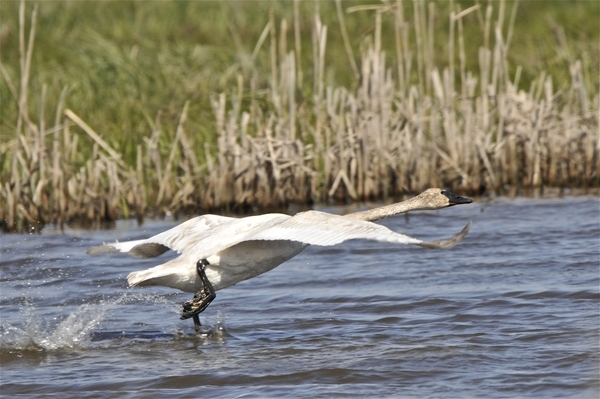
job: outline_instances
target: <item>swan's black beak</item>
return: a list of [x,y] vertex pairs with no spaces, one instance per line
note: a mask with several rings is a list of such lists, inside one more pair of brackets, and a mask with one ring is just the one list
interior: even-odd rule
[[446,196],[449,200],[450,204],[448,205],[451,206],[461,204],[468,204],[473,202],[472,199],[465,197],[459,196],[449,191],[445,190],[444,189],[441,193]]

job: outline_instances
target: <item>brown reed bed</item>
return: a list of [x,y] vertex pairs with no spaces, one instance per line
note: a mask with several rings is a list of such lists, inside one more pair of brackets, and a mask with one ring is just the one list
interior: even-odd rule
[[[441,185],[473,196],[487,191],[500,195],[527,189],[541,190],[551,187],[597,188],[600,184],[599,87],[589,85],[581,60],[573,59],[568,68],[571,84],[558,90],[545,72],[532,81],[528,90],[519,89],[520,67],[511,74],[509,53],[516,7],[500,12],[497,20],[492,19],[492,5],[451,10],[448,62],[443,68],[434,63],[433,38],[435,7],[413,2],[413,21],[405,20],[403,2],[343,10],[338,0],[338,17],[347,55],[357,82],[354,89],[326,85],[327,28],[316,13],[313,20],[312,47],[313,71],[302,71],[298,66],[302,56],[298,29],[294,29],[293,48],[287,48],[287,22],[281,21],[278,36],[275,18],[272,14],[255,51],[269,51],[271,68],[265,83],[257,73],[247,80],[240,72],[236,89],[211,97],[217,140],[200,143],[193,133],[185,130],[190,103],[184,104],[173,141],[166,148],[161,143],[160,113],[132,163],[125,162],[119,152],[96,131],[102,126],[89,126],[71,109],[63,108],[69,90],[64,89],[52,117],[45,115],[46,91],[43,85],[39,96],[39,120],[32,120],[28,104],[30,72],[36,25],[37,7],[32,12],[29,34],[25,32],[25,2],[20,8],[21,78],[15,83],[1,64],[2,75],[19,108],[14,139],[1,144],[0,225],[4,231],[37,231],[47,222],[59,224],[74,222],[96,225],[119,218],[142,218],[148,214],[189,214],[205,211],[245,211],[332,200],[378,200]],[[473,12],[481,13],[483,44],[479,49],[479,71],[467,70],[463,33],[463,18]],[[375,31],[361,48],[357,63],[344,22],[346,12],[372,12]],[[392,56],[382,48],[382,15],[393,14],[396,45]],[[90,157],[83,158],[82,140],[94,142]],[[298,91],[310,85],[310,96],[301,97]],[[417,46],[408,45],[410,36],[414,34]]]

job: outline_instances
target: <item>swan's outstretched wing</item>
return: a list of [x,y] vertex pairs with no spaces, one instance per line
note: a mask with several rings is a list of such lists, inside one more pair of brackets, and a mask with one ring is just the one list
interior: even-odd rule
[[249,235],[245,240],[285,240],[296,241],[311,245],[326,246],[335,245],[348,240],[357,239],[362,239],[401,244],[415,244],[430,248],[449,248],[459,243],[466,235],[470,227],[470,221],[461,232],[451,238],[432,242],[427,242],[402,234],[394,232],[384,226],[369,222],[337,215],[315,211],[308,211],[296,215],[278,224]]
[[214,229],[233,222],[240,219],[215,215],[205,215],[193,218],[170,229],[147,239],[112,243],[101,245],[90,249],[86,252],[91,255],[109,253],[128,253],[133,256],[139,258],[146,258],[155,257],[171,249],[180,253],[195,246],[200,241],[213,234]]
[[191,254],[196,260],[209,257],[244,241],[259,240],[282,241],[289,240],[317,246],[328,246],[354,239],[362,239],[401,244],[414,244],[429,248],[449,248],[459,243],[469,231],[470,223],[458,234],[449,239],[431,242],[423,241],[409,236],[394,232],[383,226],[369,222],[316,211],[307,211],[291,217],[283,214],[268,214],[237,219],[213,215],[206,215],[191,219],[171,229],[148,239],[107,244],[90,249],[88,253],[93,254],[120,252],[143,258],[158,256],[171,248],[181,254]]
[[423,242],[417,245],[427,248],[440,249],[445,249],[450,248],[458,244],[468,233],[472,223],[470,220],[465,227],[459,233],[452,237],[448,239],[444,239],[436,241],[428,242]]

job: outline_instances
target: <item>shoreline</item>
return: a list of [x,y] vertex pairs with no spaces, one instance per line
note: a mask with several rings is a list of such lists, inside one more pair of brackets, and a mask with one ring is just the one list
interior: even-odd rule
[[[283,207],[266,208],[243,212],[228,212],[222,211],[204,212],[200,211],[183,214],[175,214],[167,211],[162,213],[151,212],[141,217],[117,218],[113,220],[98,221],[76,220],[62,223],[50,222],[31,225],[28,229],[9,231],[5,230],[1,233],[8,234],[40,233],[44,228],[49,227],[60,230],[69,229],[80,229],[93,231],[98,230],[108,230],[116,228],[117,222],[130,221],[137,221],[138,226],[142,226],[147,222],[156,222],[168,219],[181,223],[193,217],[212,213],[221,215],[242,217],[267,213],[283,213],[292,215],[301,212],[309,210],[334,207],[344,209],[341,214],[354,212],[360,209],[367,209],[389,204],[407,199],[415,195],[403,195],[392,200],[370,201],[359,201],[344,203],[330,201],[326,203],[302,204],[293,203]],[[521,199],[539,199],[544,200],[588,197],[600,200],[600,187],[592,188],[545,188],[541,194],[538,189],[519,194],[495,195],[485,195],[471,197],[475,203],[500,199],[516,200]]]
[[[7,24],[5,41],[17,43],[10,66],[0,68],[6,85],[0,86],[5,103],[0,157],[0,231],[35,231],[48,222],[64,224],[78,220],[93,224],[171,213],[176,215],[215,211],[244,213],[283,208],[291,204],[320,204],[386,200],[440,186],[460,195],[546,195],[557,187],[600,187],[600,99],[597,70],[589,55],[570,41],[560,40],[560,48],[570,55],[548,69],[519,64],[511,45],[519,14],[518,2],[511,3],[511,19],[504,3],[473,6],[463,11],[459,4],[449,3],[440,8],[446,14],[437,14],[435,2],[426,7],[419,2],[372,8],[352,7],[329,20],[330,32],[318,13],[300,7],[309,3],[293,2],[300,8],[288,9],[298,29],[290,30],[286,19],[271,10],[261,15],[265,22],[248,65],[238,63],[247,55],[243,40],[238,43],[226,78],[217,84],[183,92],[180,77],[207,84],[189,51],[205,54],[194,40],[177,55],[148,58],[156,49],[110,41],[111,33],[105,38],[113,50],[96,46],[97,39],[80,43],[87,50],[55,67],[57,75],[72,78],[68,67],[88,61],[80,79],[94,79],[95,90],[85,90],[85,102],[76,91],[79,80],[63,85],[39,68],[49,56],[36,44],[36,31],[54,31],[44,12],[53,8],[45,3],[29,6],[22,0],[17,11],[19,23]],[[332,32],[345,33],[345,19],[360,18],[360,26],[373,26],[373,31],[354,44],[344,33],[333,45]],[[356,64],[349,84],[344,85],[332,78],[331,60],[346,57]],[[159,98],[158,104],[132,102],[129,96],[140,89],[147,100]],[[205,63],[211,77],[223,77],[223,65]],[[158,88],[152,83],[162,80],[167,69],[174,86]],[[98,119],[98,115],[116,106],[120,112]],[[181,69],[160,62],[192,62]],[[548,29],[565,35],[567,31],[552,22]],[[163,3],[137,3],[141,11]],[[447,37],[438,33],[440,26],[453,29]],[[183,95],[175,99],[162,96],[173,91]],[[89,102],[107,99],[90,110]],[[114,82],[106,93],[104,79]],[[433,51],[438,45],[445,50],[438,54]]]

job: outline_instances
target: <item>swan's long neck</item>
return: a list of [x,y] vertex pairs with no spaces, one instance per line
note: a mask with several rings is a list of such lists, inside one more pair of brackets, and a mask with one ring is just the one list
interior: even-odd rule
[[375,221],[384,218],[396,215],[410,211],[431,209],[425,205],[418,196],[405,201],[364,211],[356,212],[345,215],[346,217],[368,221]]

